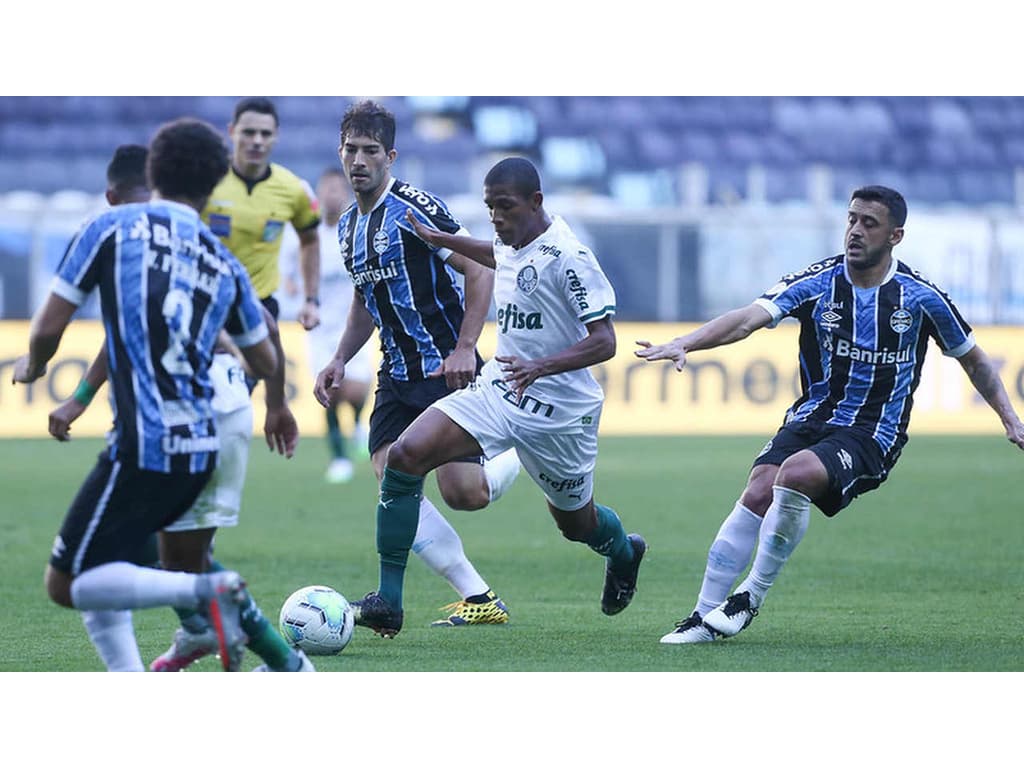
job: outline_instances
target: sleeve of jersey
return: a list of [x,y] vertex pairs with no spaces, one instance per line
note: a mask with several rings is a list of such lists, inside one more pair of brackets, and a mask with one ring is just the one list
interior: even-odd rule
[[931,334],[945,356],[958,358],[970,351],[976,344],[972,329],[962,316],[947,294],[937,288],[928,285],[922,300],[923,309],[931,322]]
[[827,281],[829,275],[821,273],[817,274],[796,276],[789,280],[783,278],[753,302],[760,306],[772,316],[768,327],[773,328],[785,317],[793,315],[800,306],[808,301],[815,300],[823,293],[823,281]]
[[305,180],[298,178],[296,186],[295,203],[295,214],[290,221],[297,232],[301,232],[312,229],[319,225],[321,219],[319,211],[319,204],[314,191]]
[[614,290],[593,254],[586,250],[580,250],[575,254],[566,255],[560,267],[566,299],[580,321],[585,325],[615,314],[616,304]]
[[253,347],[269,335],[269,330],[266,325],[261,304],[244,269],[237,263],[235,269],[236,297],[224,327],[238,348]]
[[[418,220],[427,225],[446,233],[464,237],[470,237],[470,232],[460,224],[440,202],[430,197],[431,202],[423,207],[411,205],[409,209]],[[453,252],[449,248],[444,248],[437,249],[429,244],[425,245],[444,261],[448,260]]]
[[106,214],[102,214],[85,223],[70,243],[59,265],[51,285],[51,292],[79,307],[95,287],[98,281],[99,266],[97,257],[103,244],[115,232],[117,222],[111,222]]

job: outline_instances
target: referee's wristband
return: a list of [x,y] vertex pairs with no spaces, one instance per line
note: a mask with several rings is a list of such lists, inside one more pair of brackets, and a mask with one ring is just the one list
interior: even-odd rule
[[311,303],[318,307],[320,306],[320,301],[319,297],[315,296],[305,296],[305,303]]
[[84,378],[78,385],[73,395],[73,399],[84,406],[88,406],[98,390],[88,383]]

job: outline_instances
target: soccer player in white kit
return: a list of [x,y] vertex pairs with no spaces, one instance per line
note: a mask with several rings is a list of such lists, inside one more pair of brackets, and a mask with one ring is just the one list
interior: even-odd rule
[[591,251],[580,243],[562,218],[545,213],[538,172],[527,159],[507,158],[491,168],[485,180],[484,197],[497,236],[493,243],[440,232],[409,216],[407,221],[424,240],[464,255],[496,271],[494,292],[497,311],[498,350],[471,386],[446,396],[424,411],[391,446],[381,486],[377,534],[381,565],[379,594],[400,617],[405,566],[413,540],[424,476],[437,466],[460,456],[481,452],[489,458],[515,446],[523,466],[546,496],[549,511],[565,538],[585,544],[607,559],[601,610],[611,616],[626,608],[635,594],[639,566],[648,545],[635,533],[627,536],[615,511],[593,501],[593,479],[603,392],[587,368],[614,356],[616,341],[611,318],[615,310],[615,293]]

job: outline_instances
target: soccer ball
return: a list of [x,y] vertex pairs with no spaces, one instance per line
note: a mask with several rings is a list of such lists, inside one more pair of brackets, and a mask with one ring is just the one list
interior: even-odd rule
[[281,634],[288,643],[310,655],[333,655],[341,652],[351,640],[354,629],[354,612],[348,601],[339,593],[330,587],[321,585],[311,585],[297,590],[286,600],[280,611],[279,626]]

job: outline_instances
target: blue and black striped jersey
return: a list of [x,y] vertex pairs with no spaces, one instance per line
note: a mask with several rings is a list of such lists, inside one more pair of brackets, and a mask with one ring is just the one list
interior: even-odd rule
[[108,379],[113,393],[114,425],[110,446],[111,457],[144,469],[167,473],[196,473],[215,466],[218,445],[211,402],[213,390],[208,372],[218,331],[224,327],[240,347],[253,346],[268,335],[260,304],[243,267],[204,224],[194,208],[163,200],[115,207],[86,222],[71,243],[57,271],[51,291],[78,306],[98,287],[108,355]]
[[355,287],[379,331],[382,356],[382,371],[398,381],[418,381],[437,368],[455,348],[464,315],[464,296],[453,269],[447,262],[451,252],[427,244],[417,236],[404,219],[410,209],[421,220],[444,232],[465,232],[441,200],[397,179],[393,179],[371,211],[363,216],[354,204],[341,218],[337,227],[341,254]]
[[855,287],[848,278],[843,255],[814,263],[801,271],[788,275],[755,301],[772,315],[772,326],[788,315],[801,321],[799,360],[803,393],[786,416],[794,420],[817,420],[836,425],[860,427],[870,433],[885,453],[900,449],[905,442],[915,390],[919,382],[929,336],[934,340],[945,355],[959,358],[975,346],[972,330],[947,295],[909,266],[894,259],[891,270],[881,285],[868,289]]

